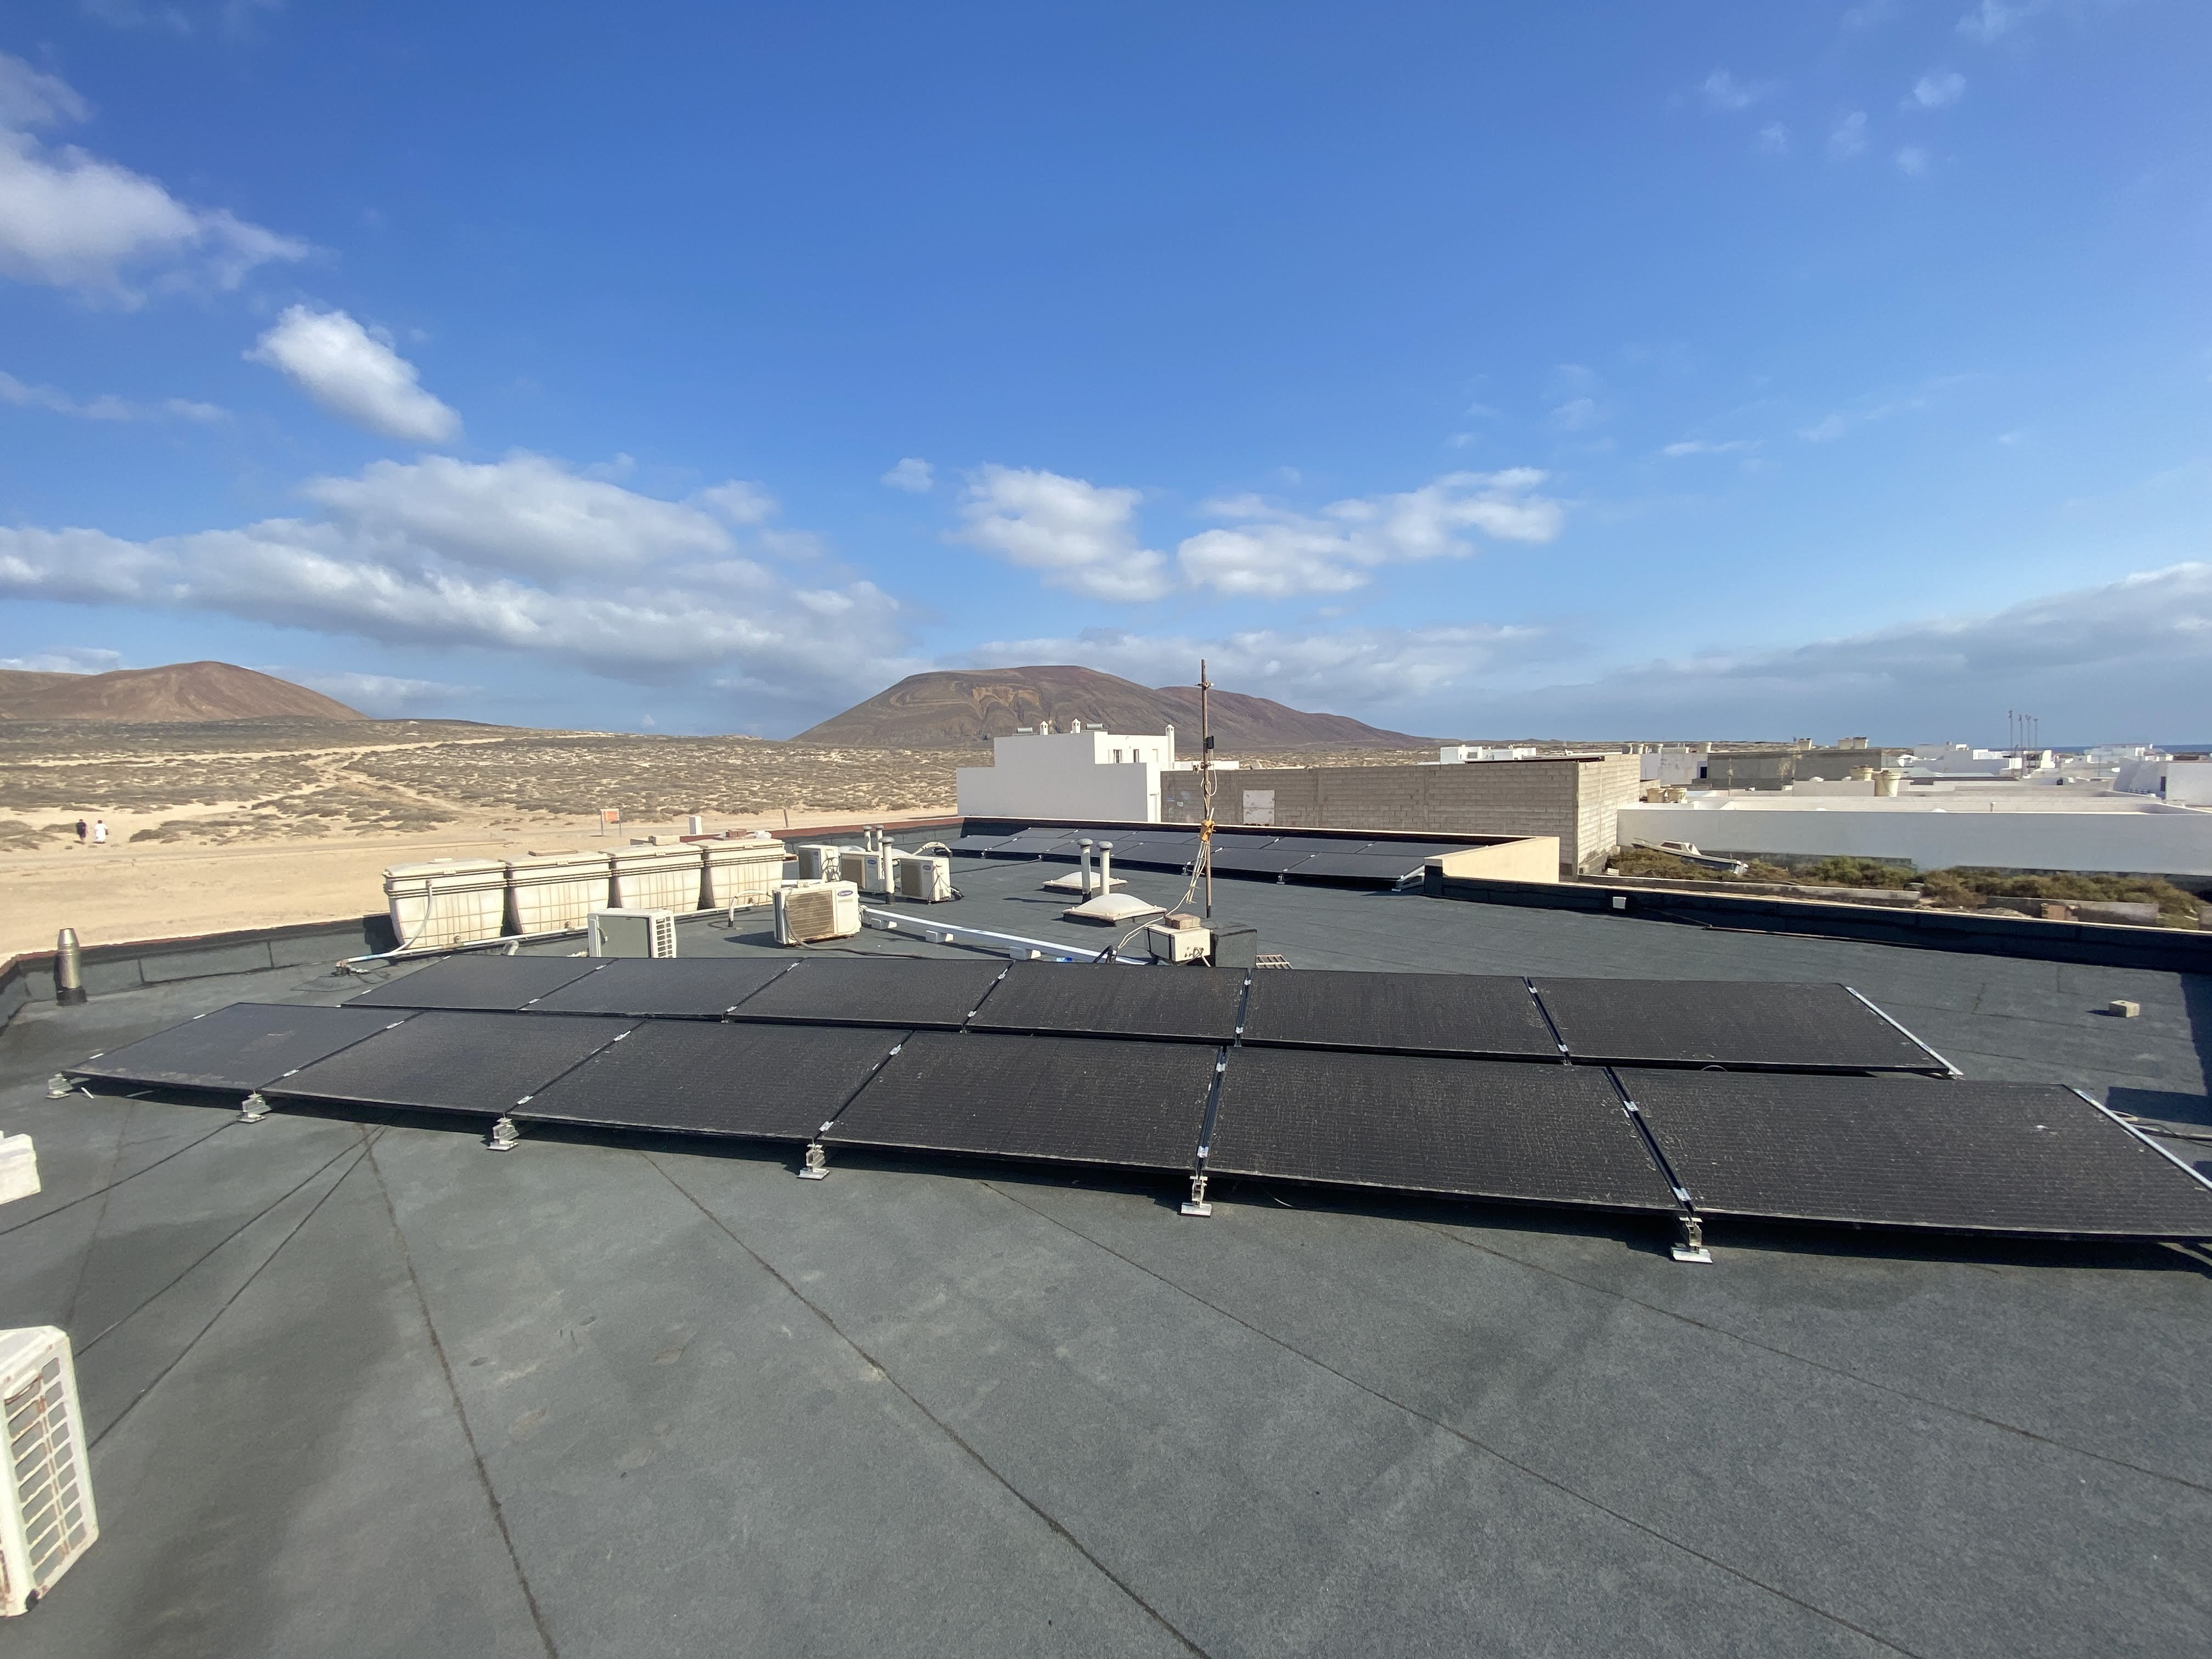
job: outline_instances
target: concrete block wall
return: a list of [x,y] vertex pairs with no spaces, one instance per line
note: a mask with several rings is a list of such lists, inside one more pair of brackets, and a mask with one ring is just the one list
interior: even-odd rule
[[[1617,843],[1619,811],[1638,797],[1641,766],[1637,756],[1624,755],[1582,759],[1534,759],[1445,765],[1262,769],[1216,774],[1215,821],[1243,825],[1245,790],[1273,791],[1275,827],[1394,830],[1504,836],[1555,836],[1562,874],[1600,868]],[[1167,774],[1162,780],[1162,817],[1168,822],[1196,823],[1201,816],[1199,773]]]

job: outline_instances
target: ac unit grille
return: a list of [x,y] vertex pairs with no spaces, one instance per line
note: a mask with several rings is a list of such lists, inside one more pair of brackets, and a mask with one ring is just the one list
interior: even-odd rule
[[792,893],[787,899],[785,911],[787,930],[792,937],[801,941],[834,937],[838,930],[835,899],[830,892],[818,891]]
[[70,1417],[64,1403],[62,1363],[58,1356],[50,1358],[33,1379],[5,1401],[14,1485],[29,1560],[32,1593],[42,1593],[88,1537],[78,1455],[70,1432]]

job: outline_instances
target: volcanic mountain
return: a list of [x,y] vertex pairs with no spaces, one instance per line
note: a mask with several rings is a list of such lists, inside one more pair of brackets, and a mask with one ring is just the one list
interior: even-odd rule
[[[1075,719],[1129,734],[1158,733],[1172,724],[1180,750],[1195,754],[1200,730],[1200,691],[1194,685],[1152,689],[1099,671],[1073,665],[1043,665],[989,670],[935,672],[915,675],[796,736],[793,742],[873,748],[969,748],[982,746],[990,738],[1047,721],[1063,727]],[[1298,711],[1271,700],[1215,689],[1208,700],[1217,750],[1231,752],[1418,748],[1431,739],[1374,727],[1346,716]]]
[[23,671],[0,671],[0,720],[51,721],[83,720],[147,723],[221,720],[279,717],[355,720],[367,717],[328,696],[266,674],[222,662],[202,661],[90,675]]

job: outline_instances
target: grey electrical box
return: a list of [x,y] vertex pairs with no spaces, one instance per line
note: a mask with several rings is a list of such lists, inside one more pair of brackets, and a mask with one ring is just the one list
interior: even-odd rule
[[1255,968],[1258,951],[1258,931],[1253,925],[1217,921],[1212,927],[1213,942],[1212,962],[1216,968]]

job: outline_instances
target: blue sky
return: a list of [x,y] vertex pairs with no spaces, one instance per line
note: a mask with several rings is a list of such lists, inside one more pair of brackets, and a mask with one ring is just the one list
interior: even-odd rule
[[1078,660],[1152,684],[1188,683],[1203,651],[1221,684],[1441,736],[2003,738],[2008,708],[2035,711],[2051,741],[2212,738],[2212,31],[2197,0],[1875,0],[1826,5],[346,6],[55,0],[0,18],[0,660],[75,668],[216,657],[288,673],[373,710],[607,728],[787,733],[918,668]]

